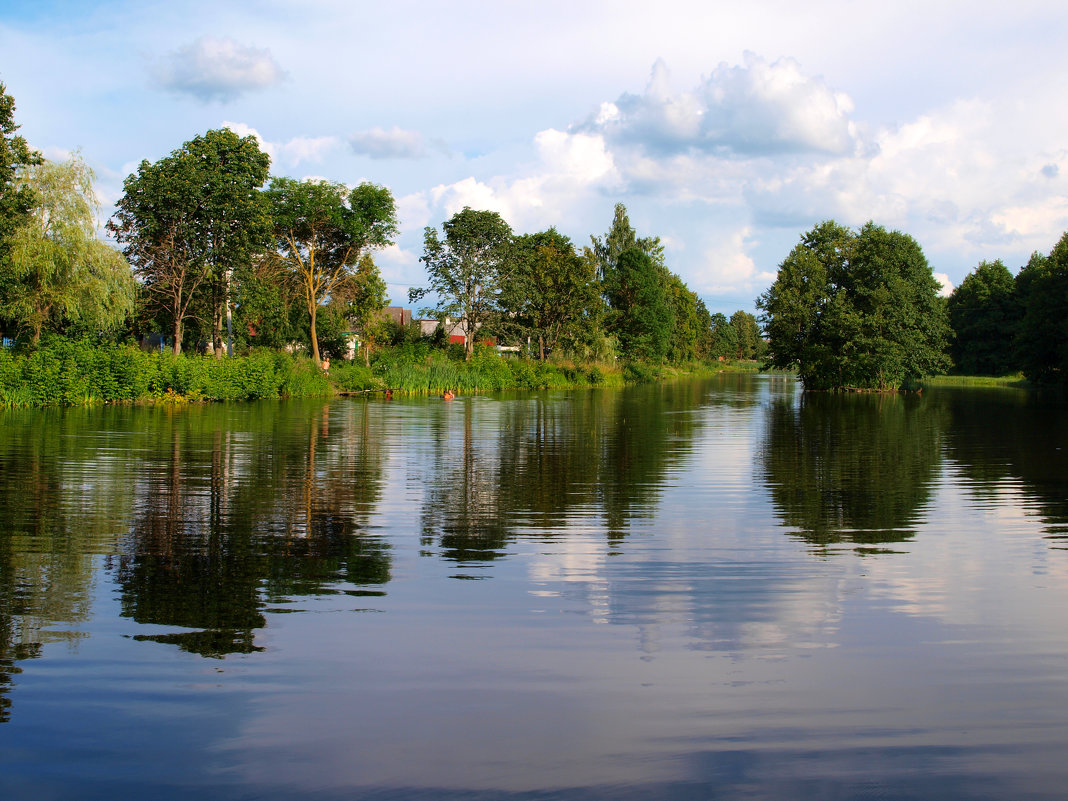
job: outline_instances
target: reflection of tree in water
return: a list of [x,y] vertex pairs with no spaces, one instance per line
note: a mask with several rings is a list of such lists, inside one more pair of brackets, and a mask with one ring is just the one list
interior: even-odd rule
[[798,529],[800,536],[819,546],[842,542],[874,544],[904,541],[914,534],[913,528],[930,494],[930,488],[939,466],[940,444],[945,418],[943,407],[912,395],[874,394],[806,393],[800,400],[775,403],[768,410],[767,431],[762,450],[763,477],[784,524]]
[[214,415],[187,413],[171,419],[157,453],[146,467],[137,519],[118,574],[123,588],[123,613],[140,622],[199,630],[139,637],[169,643],[209,657],[256,651],[254,630],[266,624],[262,611],[265,601],[282,602],[291,596],[333,593],[336,582],[381,586],[390,579],[390,559],[384,543],[361,532],[381,495],[382,451],[365,403],[339,405],[340,422],[331,418],[329,404],[296,421],[273,408],[268,419],[247,422],[258,435],[249,448],[230,424],[220,425]]
[[1017,479],[1026,498],[1033,500],[1048,536],[1057,548],[1068,548],[1068,416],[1063,395],[1005,390],[939,390],[939,397],[950,411],[951,419],[947,439],[947,455],[970,481],[971,490],[980,498],[993,498],[1004,489],[1005,479]]
[[4,436],[0,438],[0,501],[4,528],[0,541],[0,722],[8,720],[10,707],[8,691],[21,671],[18,662],[40,656],[44,644],[54,642],[76,643],[81,636],[76,627],[88,618],[93,581],[94,556],[114,551],[116,523],[130,516],[129,469],[107,456],[111,440],[83,435],[87,425],[96,425],[87,410],[5,411],[2,416]]
[[707,384],[689,382],[676,385],[652,385],[617,391],[593,391],[529,396],[492,404],[493,419],[488,403],[465,400],[462,411],[446,405],[434,421],[434,449],[422,514],[423,544],[439,543],[444,558],[465,562],[490,560],[501,554],[507,541],[520,533],[546,535],[574,521],[577,515],[602,516],[611,538],[621,540],[634,520],[652,518],[668,468],[688,451],[696,431],[696,415],[690,414],[707,398]]

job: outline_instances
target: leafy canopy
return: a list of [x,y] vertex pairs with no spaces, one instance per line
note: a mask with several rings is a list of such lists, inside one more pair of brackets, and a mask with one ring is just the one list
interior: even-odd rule
[[[512,230],[498,213],[465,207],[442,225],[443,239],[431,226],[424,229],[424,261],[430,282],[430,289],[438,294],[441,302],[439,314],[457,317],[465,338],[465,359],[471,361],[475,332],[491,321],[496,312],[503,282],[509,273],[512,238]],[[424,296],[428,289],[414,289],[408,294],[412,303]]]
[[911,236],[868,223],[855,232],[829,220],[806,233],[780,266],[775,283],[756,300],[769,341],[768,364],[783,369],[796,368],[806,389],[860,388],[886,390],[898,388],[925,375],[944,371],[949,363],[945,351],[949,331],[944,305],[938,296],[939,286],[918,244]]
[[313,359],[320,360],[317,326],[318,309],[335,293],[343,293],[348,285],[357,278],[360,259],[372,250],[391,245],[398,229],[394,199],[389,189],[364,182],[351,190],[343,184],[316,180],[300,181],[289,178],[274,178],[267,191],[273,211],[275,245],[280,258],[301,286],[310,320],[310,335]]

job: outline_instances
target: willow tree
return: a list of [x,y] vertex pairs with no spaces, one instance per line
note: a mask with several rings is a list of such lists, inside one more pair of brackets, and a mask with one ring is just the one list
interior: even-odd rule
[[271,202],[276,247],[280,258],[301,284],[310,320],[310,337],[313,358],[317,363],[321,359],[316,328],[317,312],[332,295],[343,291],[346,285],[356,279],[361,258],[373,250],[391,245],[398,230],[394,198],[388,189],[365,182],[350,190],[343,184],[317,180],[298,181],[288,178],[274,178],[266,193]]
[[120,253],[99,239],[96,232],[98,206],[93,188],[93,172],[78,155],[63,163],[46,161],[26,168],[18,182],[32,192],[36,202],[30,214],[12,235],[8,269],[0,288],[0,314],[16,322],[37,344],[43,331],[72,329],[95,333],[112,331],[124,322],[132,310],[136,285],[129,265]]

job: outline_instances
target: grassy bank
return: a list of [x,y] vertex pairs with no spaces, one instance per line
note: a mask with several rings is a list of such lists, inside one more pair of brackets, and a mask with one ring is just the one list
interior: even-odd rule
[[281,397],[328,397],[332,395],[384,392],[387,388],[398,394],[433,395],[449,390],[465,394],[515,389],[561,389],[585,387],[617,387],[629,384],[656,382],[732,369],[730,365],[696,363],[672,366],[636,364],[581,364],[562,360],[543,362],[501,357],[490,348],[478,348],[471,363],[464,362],[458,353],[419,343],[380,351],[370,366],[334,362],[327,377],[307,358],[266,350],[230,359],[143,351],[131,346],[56,339],[34,350],[0,350],[0,406],[88,405],[111,402],[170,402],[245,400]]
[[455,354],[423,344],[415,344],[380,352],[369,369],[361,364],[342,364],[331,368],[331,377],[340,392],[351,393],[383,391],[413,395],[435,395],[450,389],[465,394],[513,389],[562,389],[586,387],[618,387],[630,384],[668,380],[676,376],[709,373],[724,368],[700,363],[675,366],[657,366],[635,363],[618,364],[580,363],[564,360],[537,361],[515,358],[503,358],[489,348],[477,348],[471,363],[465,362]]
[[131,346],[56,339],[37,349],[24,351],[0,349],[0,406],[89,405],[106,402],[180,402],[192,400],[245,400],[285,396],[329,396],[333,390],[328,380],[310,360],[278,352],[262,351],[243,357],[219,360],[207,357],[144,352]]
[[949,375],[929,376],[924,378],[921,383],[922,386],[937,387],[997,387],[1028,388],[1032,386],[1023,376],[1021,372],[1010,376],[983,376]]

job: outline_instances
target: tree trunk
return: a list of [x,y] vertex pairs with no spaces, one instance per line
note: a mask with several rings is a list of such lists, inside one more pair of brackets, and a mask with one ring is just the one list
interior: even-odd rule
[[321,364],[321,358],[317,339],[316,318],[317,305],[313,304],[309,304],[310,324],[310,336],[312,347],[312,357],[317,366]]
[[222,337],[223,305],[221,301],[217,301],[214,305],[212,325],[212,341],[214,353],[216,359],[221,359],[224,353]]
[[539,357],[540,361],[545,361],[545,353],[544,336],[539,334],[539,339],[538,337],[539,345]]
[[180,355],[182,343],[182,321],[179,315],[175,320],[173,330],[173,346],[172,351],[175,356]]

